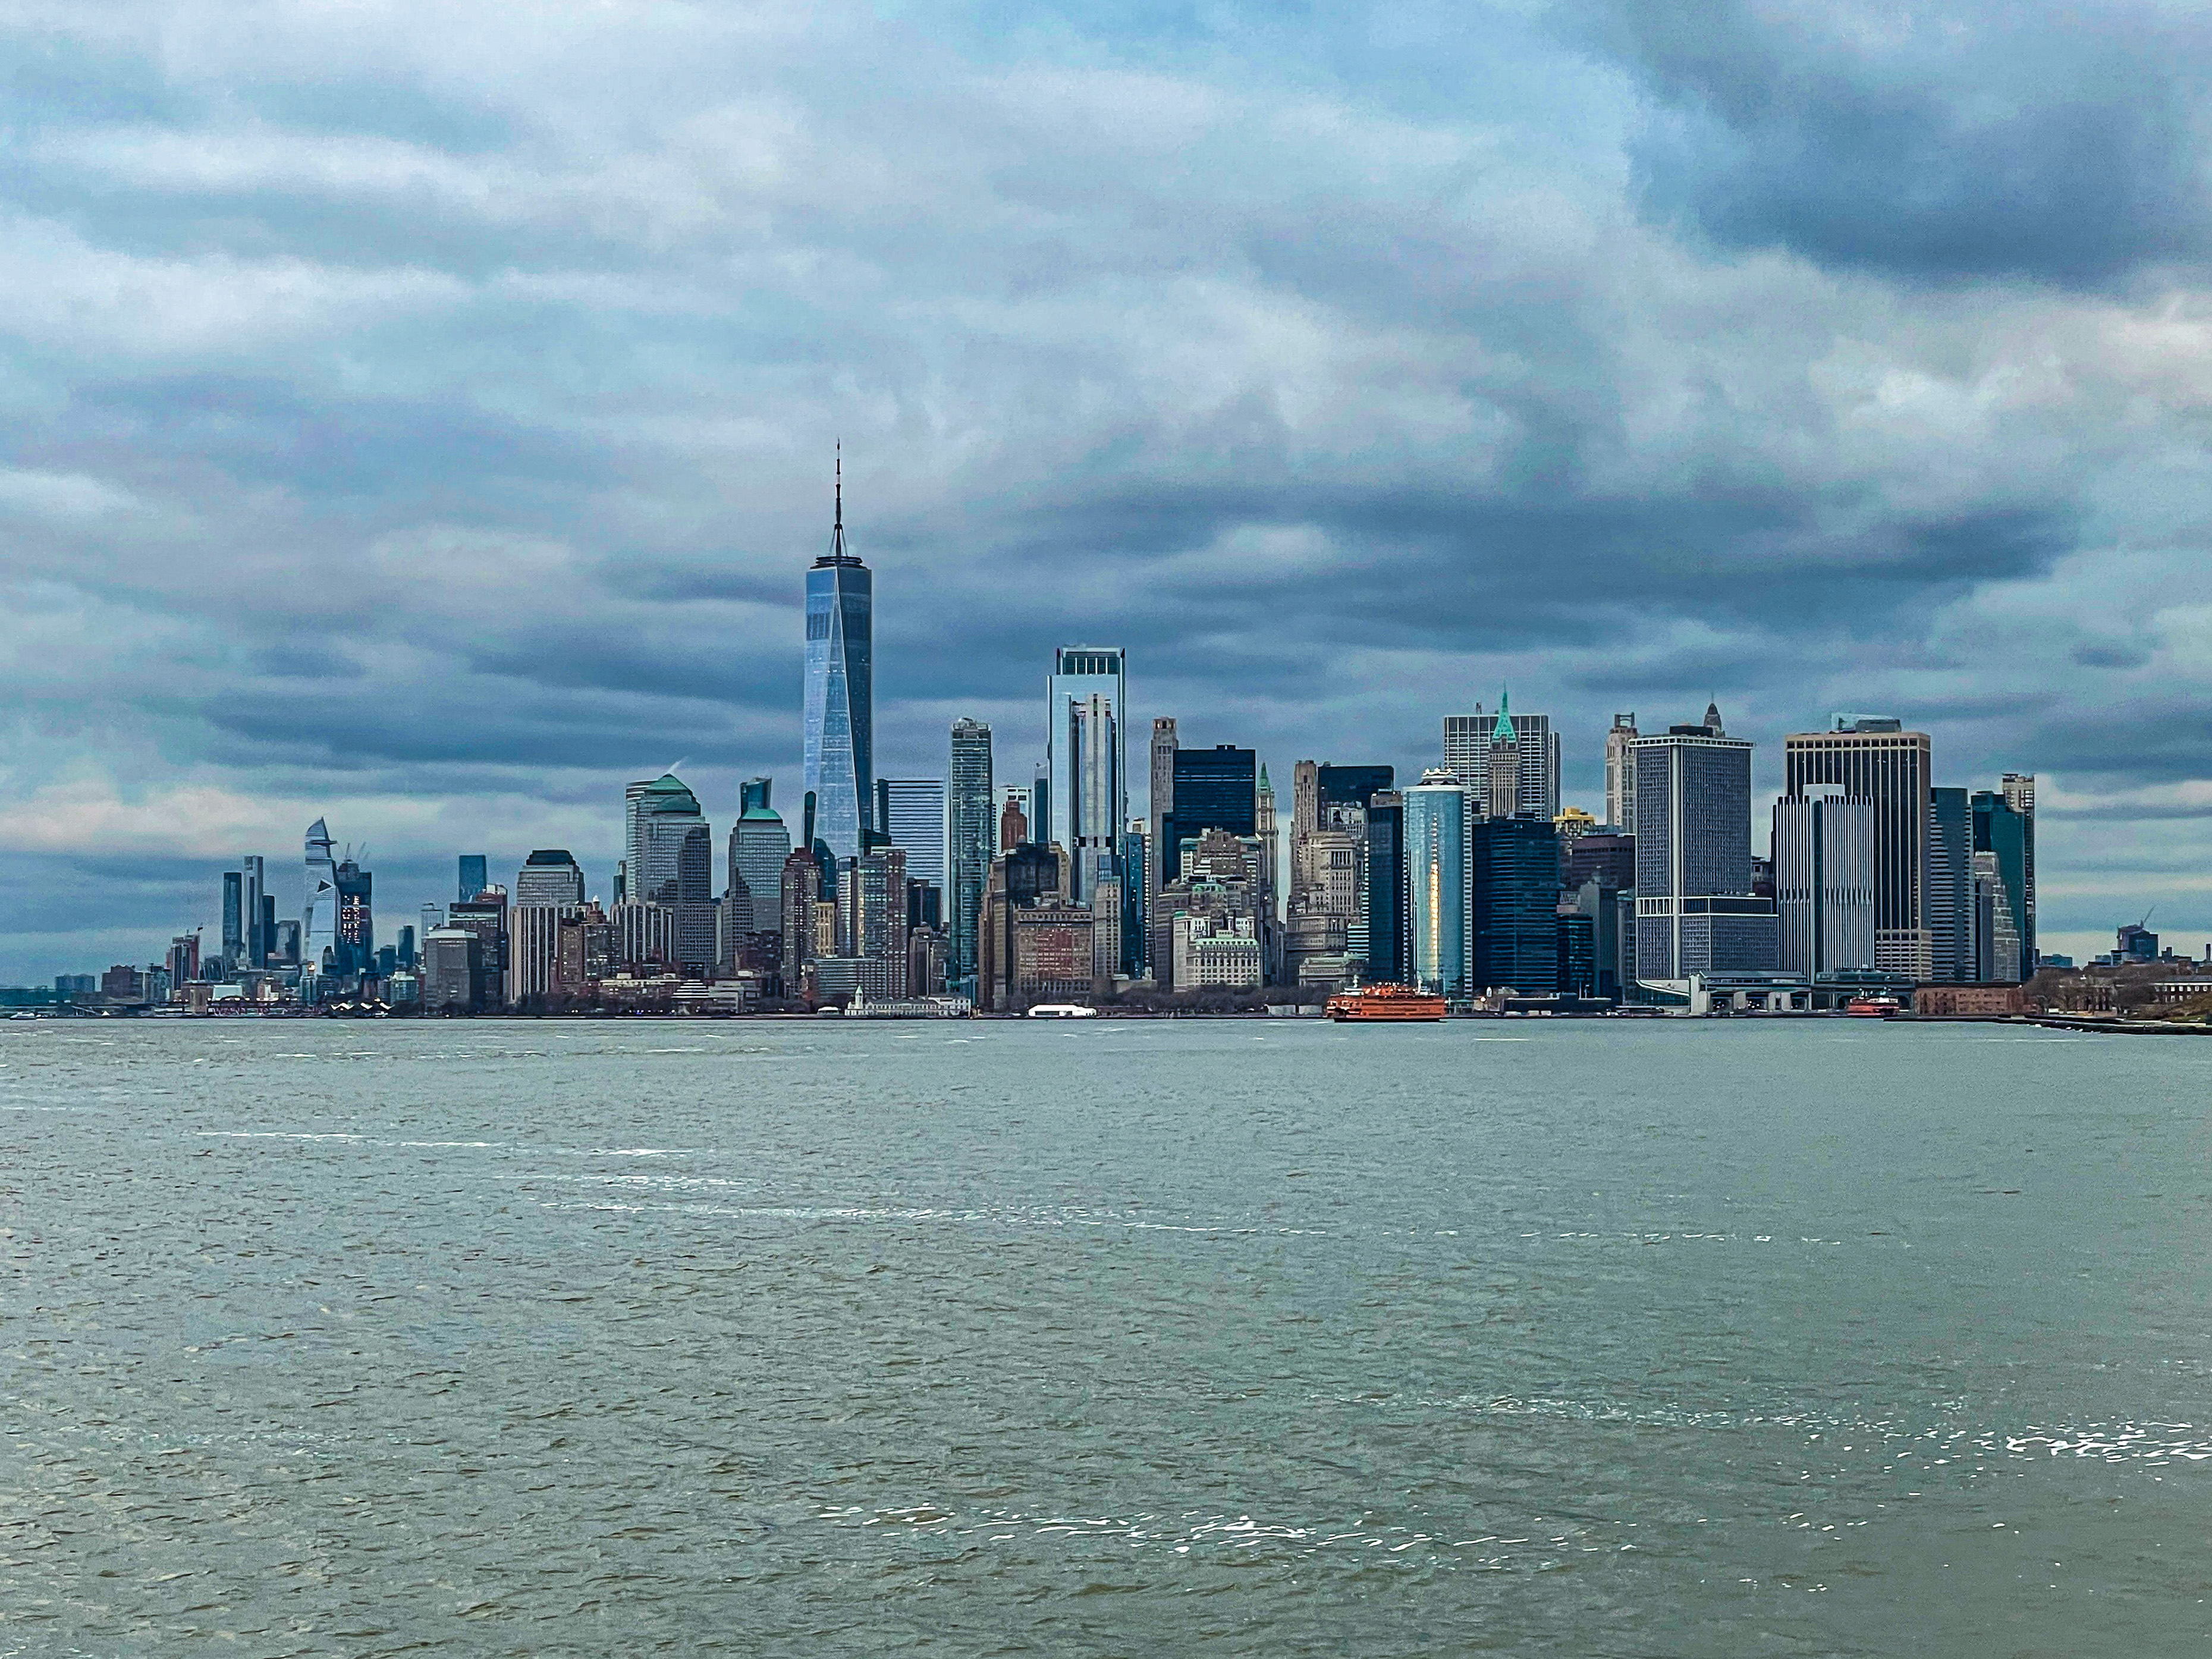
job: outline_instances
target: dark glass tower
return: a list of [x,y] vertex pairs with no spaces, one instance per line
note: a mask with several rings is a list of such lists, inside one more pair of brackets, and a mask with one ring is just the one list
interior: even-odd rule
[[1161,867],[1163,885],[1180,878],[1181,842],[1196,837],[1205,830],[1216,828],[1243,837],[1256,834],[1257,762],[1255,750],[1224,744],[1208,750],[1178,749],[1172,752],[1173,812],[1164,820],[1160,847],[1154,851]]
[[866,821],[873,801],[872,639],[873,580],[866,565],[847,551],[842,519],[842,456],[836,469],[836,505],[831,549],[815,562],[805,579],[805,666],[803,787],[817,799],[816,834],[842,865],[865,851],[865,831],[877,828]]
[[1560,988],[1560,936],[1556,920],[1560,873],[1556,833],[1551,823],[1534,817],[1480,819],[1471,826],[1472,932],[1475,989],[1480,992],[1509,987],[1523,994],[1543,994]]
[[1379,982],[1403,983],[1407,981],[1407,878],[1403,798],[1395,793],[1379,792],[1370,797],[1367,811],[1369,891],[1368,896],[1369,980]]

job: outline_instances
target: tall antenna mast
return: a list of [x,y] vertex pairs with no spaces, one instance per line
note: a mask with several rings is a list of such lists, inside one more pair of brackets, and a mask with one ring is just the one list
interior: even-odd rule
[[846,546],[842,515],[842,438],[837,442],[836,454],[836,503],[831,554],[834,559],[846,557]]

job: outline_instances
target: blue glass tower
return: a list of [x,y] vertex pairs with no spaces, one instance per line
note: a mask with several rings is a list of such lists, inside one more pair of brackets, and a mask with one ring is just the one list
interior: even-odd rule
[[1402,791],[1402,829],[1407,870],[1407,933],[1405,953],[1409,979],[1420,988],[1455,1000],[1469,995],[1470,950],[1467,797],[1455,775],[1431,770],[1417,787]]
[[872,572],[859,558],[847,552],[842,520],[842,455],[836,468],[836,513],[830,550],[816,560],[806,576],[806,634],[803,786],[817,800],[816,834],[842,865],[862,853],[872,800]]

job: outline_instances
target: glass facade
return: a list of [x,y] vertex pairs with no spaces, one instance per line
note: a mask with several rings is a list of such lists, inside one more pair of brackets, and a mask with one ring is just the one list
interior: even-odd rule
[[464,854],[459,856],[456,898],[462,901],[472,900],[489,885],[488,869],[488,856],[484,854]]
[[1401,984],[1410,975],[1406,958],[1407,917],[1407,870],[1402,798],[1392,793],[1370,798],[1366,817],[1368,842],[1367,957],[1370,981]]
[[1532,817],[1492,817],[1475,822],[1470,828],[1474,987],[1478,993],[1508,988],[1525,994],[1545,994],[1559,988],[1559,862],[1557,834],[1550,822]]
[[[302,921],[302,964],[307,972],[316,974],[337,972],[337,886],[332,842],[324,820],[319,817],[307,830],[305,842],[305,902]],[[249,919],[258,910],[258,896],[250,890],[246,896]]]
[[951,729],[947,817],[947,942],[952,976],[965,982],[976,973],[977,933],[988,868],[998,845],[998,818],[994,793],[992,732],[988,725],[968,718],[956,721]]
[[1408,977],[1418,988],[1451,998],[1468,996],[1470,957],[1468,924],[1468,797],[1455,783],[1426,782],[1403,792],[1403,822],[1406,847]]
[[1101,875],[1112,873],[1118,840],[1127,815],[1125,715],[1127,653],[1118,647],[1068,647],[1058,649],[1048,685],[1046,744],[1048,787],[1041,797],[1038,820],[1031,824],[1031,838],[1042,842],[1058,842],[1072,856],[1073,895],[1078,903],[1089,904]]
[[873,804],[872,645],[872,574],[859,559],[842,552],[842,506],[831,552],[817,560],[805,578],[806,629],[802,784],[816,800],[815,833],[842,866],[862,852],[866,817]]
[[779,929],[782,873],[793,845],[789,830],[771,805],[772,779],[759,777],[745,781],[741,787],[741,813],[730,835],[726,893],[742,891],[746,902],[744,932],[772,933]]
[[904,851],[907,876],[943,890],[946,878],[946,785],[942,780],[926,778],[877,780],[877,828],[890,843]]
[[1225,744],[1209,749],[1177,749],[1172,753],[1173,811],[1163,822],[1160,847],[1155,850],[1162,866],[1160,886],[1181,878],[1182,843],[1195,839],[1205,829],[1218,829],[1243,837],[1257,834],[1257,762],[1255,750]]
[[677,962],[683,967],[701,971],[711,969],[716,957],[716,925],[713,889],[710,832],[695,794],[672,774],[628,786],[625,805],[627,896],[629,903],[659,905],[673,912],[677,934]]

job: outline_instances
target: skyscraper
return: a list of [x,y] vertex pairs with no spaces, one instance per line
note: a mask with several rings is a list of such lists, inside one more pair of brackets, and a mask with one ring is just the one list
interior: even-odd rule
[[696,795],[671,773],[627,786],[625,805],[627,902],[665,906],[675,914],[678,963],[687,969],[702,972],[711,969],[717,954],[710,834]]
[[1470,714],[1443,717],[1443,769],[1457,778],[1463,790],[1469,793],[1476,811],[1487,811],[1490,747],[1495,724],[1478,702]]
[[2027,975],[2032,976],[2039,961],[2039,948],[2037,942],[2037,913],[2035,836],[2035,774],[2005,773],[2001,779],[2001,793],[2005,803],[2021,820],[2023,840],[2023,915],[2021,920],[2023,963]]
[[872,577],[866,565],[847,550],[842,517],[842,454],[836,467],[836,507],[830,550],[816,560],[805,580],[806,621],[803,787],[817,799],[815,833],[841,865],[863,851],[867,815],[872,805]]
[[904,851],[906,876],[926,882],[943,891],[946,879],[946,783],[936,778],[877,779],[877,827],[887,843]]
[[1838,714],[1826,732],[1790,734],[1785,738],[1785,796],[1801,799],[1815,793],[1814,786],[1834,786],[1848,796],[1875,803],[1875,965],[1879,969],[1927,979],[1932,975],[1932,940],[1928,923],[1925,879],[1930,821],[1931,745],[1927,734],[1905,731],[1896,717]]
[[1813,798],[1778,799],[1773,809],[1771,848],[1778,932],[1778,966],[1783,972],[1806,976],[1875,968],[1874,872],[1875,803],[1845,797],[1838,792]]
[[336,865],[337,971],[342,976],[370,973],[375,951],[372,900],[373,876],[349,856]]
[[1127,814],[1126,753],[1122,724],[1126,708],[1126,653],[1118,647],[1065,647],[1058,649],[1048,683],[1046,738],[1048,788],[1041,823],[1031,826],[1034,840],[1059,842],[1072,858],[1073,897],[1078,904],[1089,905],[1101,875],[1112,873],[1117,842]]
[[1607,823],[1625,835],[1635,834],[1636,800],[1634,769],[1629,756],[1629,745],[1638,734],[1634,712],[1616,713],[1605,743],[1605,809]]
[[1939,983],[1972,983],[1978,979],[1972,818],[1967,790],[1936,786],[1930,789],[1930,826],[1923,879],[1923,920],[1929,936],[1929,969],[1927,977]]
[[1636,838],[1637,975],[1640,981],[1681,985],[1694,975],[1772,971],[1778,946],[1773,900],[1753,896],[1750,845],[1751,743],[1726,737],[1716,708],[1709,706],[1704,723],[1672,726],[1666,736],[1638,737],[1630,746],[1635,766],[1638,834]]
[[573,856],[567,849],[539,849],[532,851],[518,873],[512,900],[514,906],[580,906],[585,897],[585,877]]
[[1468,996],[1469,970],[1468,848],[1468,799],[1455,775],[1447,769],[1425,772],[1421,783],[1401,793],[1407,867],[1408,979],[1420,988],[1455,1000]]
[[1559,932],[1556,918],[1559,892],[1559,862],[1557,837],[1549,821],[1529,816],[1488,817],[1469,826],[1469,927],[1473,960],[1471,985],[1477,993],[1508,988],[1528,995],[1547,994],[1559,988],[1560,975]]
[[748,933],[775,933],[781,925],[781,889],[785,863],[793,848],[789,830],[772,805],[772,779],[757,776],[741,784],[741,814],[732,828],[727,848],[726,894],[744,893]]
[[[1194,839],[1206,829],[1219,829],[1238,836],[1257,836],[1257,754],[1251,749],[1223,744],[1206,750],[1173,748],[1170,751],[1171,811],[1163,824],[1158,857],[1165,885],[1181,877],[1181,842]],[[1171,724],[1167,737],[1172,744],[1174,734]]]
[[1552,730],[1548,714],[1511,714],[1509,696],[1502,692],[1500,711],[1492,728],[1486,765],[1486,807],[1490,817],[1539,817],[1547,823],[1559,816],[1560,750],[1558,734]]
[[240,860],[242,942],[247,965],[257,969],[264,966],[274,944],[266,923],[268,893],[264,859],[259,855],[246,855]]
[[222,922],[222,957],[228,971],[234,971],[245,963],[243,892],[243,872],[225,872],[223,878],[223,893]]
[[1367,957],[1369,979],[1375,982],[1403,983],[1410,975],[1406,955],[1407,875],[1403,796],[1386,790],[1370,796],[1367,811],[1368,840]]
[[[302,967],[305,972],[316,975],[337,972],[337,927],[338,894],[332,842],[324,819],[319,817],[307,830],[305,839],[305,894],[301,932]],[[258,896],[247,894],[249,916],[260,914]]]
[[1146,872],[1146,963],[1151,966],[1156,983],[1160,982],[1161,970],[1158,957],[1156,917],[1159,896],[1168,879],[1163,872],[1166,860],[1164,839],[1166,827],[1174,810],[1174,763],[1178,747],[1176,722],[1171,716],[1154,719],[1149,750],[1147,863]]
[[489,885],[487,854],[459,854],[456,898],[464,901],[471,900]]
[[947,945],[953,978],[965,982],[976,973],[976,949],[983,891],[997,842],[997,824],[994,810],[992,735],[988,725],[965,718],[955,721],[951,729],[947,823]]
[[2011,807],[2001,792],[1979,791],[1970,798],[1974,865],[1977,878],[1978,981],[2015,984],[2032,976],[2033,969],[2027,951],[2026,819]]

